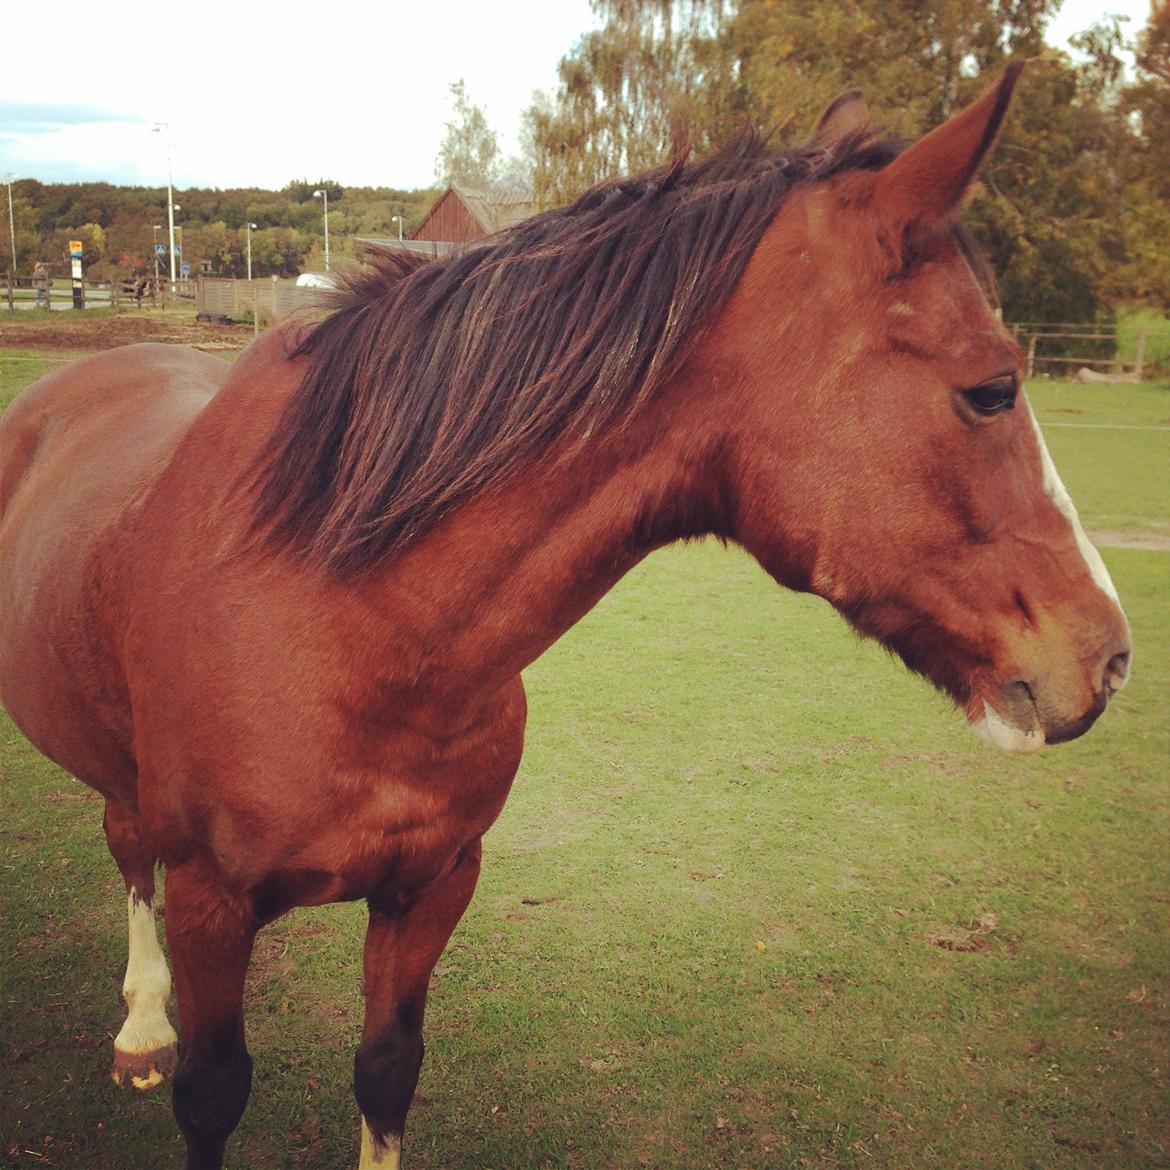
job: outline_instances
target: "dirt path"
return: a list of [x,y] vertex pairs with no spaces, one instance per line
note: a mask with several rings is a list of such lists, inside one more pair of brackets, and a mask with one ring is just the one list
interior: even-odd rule
[[1124,549],[1170,552],[1170,535],[1140,530],[1117,530],[1089,529],[1086,533],[1092,543],[1098,547]]
[[26,315],[0,313],[0,347],[78,354],[146,341],[189,345],[207,352],[239,351],[254,337],[251,326],[218,325],[197,322],[192,318],[169,314],[124,314],[120,316],[96,318],[62,313],[32,321],[22,320]]

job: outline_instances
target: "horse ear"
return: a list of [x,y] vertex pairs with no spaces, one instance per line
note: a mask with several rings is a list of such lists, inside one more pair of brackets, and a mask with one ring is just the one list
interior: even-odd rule
[[830,149],[848,137],[870,135],[874,133],[868,109],[861,90],[851,89],[841,94],[826,107],[818,122],[811,141],[812,146]]
[[903,230],[919,228],[928,231],[946,221],[955,213],[977,176],[983,162],[995,143],[1009,107],[1013,91],[1024,65],[1023,60],[1009,63],[998,82],[974,103],[936,128],[900,155],[878,174],[875,187],[875,203],[883,220],[899,224]]

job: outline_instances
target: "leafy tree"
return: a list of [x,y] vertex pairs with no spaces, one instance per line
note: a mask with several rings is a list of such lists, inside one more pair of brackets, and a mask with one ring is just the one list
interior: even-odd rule
[[1090,74],[1059,55],[1033,64],[1001,144],[987,165],[966,218],[987,251],[998,274],[1006,319],[1019,322],[1106,322],[1111,316],[1102,281],[1117,246],[1117,181],[1111,158],[1119,128],[1116,114],[1099,101],[1100,94]]
[[56,228],[47,240],[42,241],[41,255],[50,263],[54,271],[61,275],[69,275],[71,268],[70,242],[81,241],[83,246],[82,255],[83,271],[87,277],[102,276],[102,264],[106,247],[105,232],[99,224],[88,223],[77,227]]
[[[977,95],[1011,56],[1045,57],[1031,67],[1004,140],[987,171],[967,216],[1001,272],[1005,313],[1011,320],[1105,320],[1110,296],[1122,295],[1118,271],[1148,298],[1170,285],[1167,269],[1167,123],[1167,0],[1156,0],[1153,22],[1141,45],[1140,80],[1128,104],[1119,100],[1119,23],[1109,17],[1083,33],[1077,43],[1090,59],[1080,67],[1043,46],[1044,27],[1058,0],[745,0],[593,0],[604,26],[583,36],[561,63],[557,95],[536,98],[526,114],[526,133],[534,162],[538,198],[563,203],[597,181],[662,162],[686,142],[718,144],[741,130],[748,119],[783,138],[801,139],[824,106],[842,91],[858,86],[867,93],[883,130],[911,138],[928,131]],[[1128,108],[1139,130],[1127,132],[1122,112]]]
[[499,148],[496,133],[489,125],[484,111],[468,97],[464,80],[460,79],[449,86],[452,102],[452,118],[448,121],[435,165],[436,176],[442,186],[459,185],[486,191],[498,173]]
[[[35,181],[24,180],[13,183],[12,219],[15,230],[16,262],[16,272],[23,274],[30,273],[36,262],[41,259],[44,248],[39,230],[35,199],[42,186]],[[6,195],[4,191],[4,223],[2,231],[3,251],[0,265],[5,271],[12,263],[12,254],[8,231]]]
[[601,180],[656,165],[687,145],[705,146],[718,138],[726,120],[740,109],[740,91],[735,82],[725,22],[732,6],[727,0],[592,0],[593,11],[605,21],[602,28],[585,33],[559,65],[559,87],[554,102],[538,95],[525,115],[525,135],[531,155],[536,199],[543,204],[564,202]]
[[344,187],[332,180],[320,179],[314,183],[304,179],[291,180],[280,192],[291,201],[298,203],[308,203],[312,201],[317,190],[325,190],[331,203],[338,201],[344,196]]
[[861,87],[881,111],[885,129],[910,137],[940,124],[966,99],[969,79],[999,68],[1006,56],[1031,56],[1042,52],[1044,20],[1058,7],[1059,0],[835,0],[821,0],[815,5],[757,0],[742,0],[733,31],[735,50],[754,116],[765,126],[793,124],[798,131],[810,126],[821,109],[846,88]]
[[1153,0],[1150,22],[1137,38],[1135,58],[1137,77],[1135,83],[1121,95],[1121,109],[1128,118],[1125,137],[1121,140],[1118,165],[1122,182],[1120,228],[1122,239],[1122,259],[1107,282],[1114,296],[1148,303],[1170,312],[1170,118],[1170,0]]

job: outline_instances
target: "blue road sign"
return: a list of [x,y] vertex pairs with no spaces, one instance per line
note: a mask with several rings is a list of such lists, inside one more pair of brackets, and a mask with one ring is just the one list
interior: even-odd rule
[[165,256],[166,252],[166,247],[162,244],[156,244],[154,249],[156,256]]
[[183,262],[181,265],[181,272],[184,277],[188,276],[190,272],[190,262]]

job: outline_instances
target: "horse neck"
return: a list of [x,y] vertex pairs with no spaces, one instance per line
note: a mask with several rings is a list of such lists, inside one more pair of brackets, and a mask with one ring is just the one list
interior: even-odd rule
[[451,695],[466,688],[488,689],[514,676],[584,615],[645,554],[674,540],[723,530],[718,503],[718,449],[708,440],[692,438],[689,415],[676,394],[648,407],[621,434],[583,444],[571,454],[534,466],[452,513],[438,528],[368,586],[388,600],[400,632],[403,598],[408,598],[411,637],[419,646],[436,647],[421,673],[436,688]]

